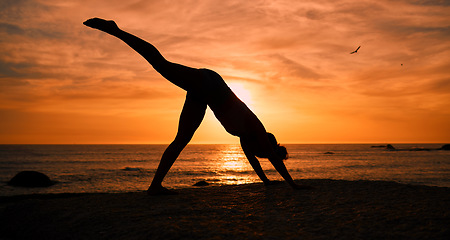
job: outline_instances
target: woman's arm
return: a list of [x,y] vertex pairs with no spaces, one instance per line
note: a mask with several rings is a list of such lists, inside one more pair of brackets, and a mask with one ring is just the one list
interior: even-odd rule
[[311,187],[296,184],[291,176],[288,171],[282,159],[278,156],[276,154],[273,148],[268,139],[266,131],[259,131],[256,143],[245,138],[241,137],[241,145],[250,163],[260,177],[261,179],[260,173],[262,170],[257,159],[256,159],[255,155],[261,157],[268,158],[271,163],[277,171],[290,186],[295,189],[308,189]]
[[250,150],[248,146],[242,138],[240,139],[241,145],[241,146],[249,162],[258,176],[264,183],[266,185],[270,184],[270,181],[266,176],[257,158],[256,158],[254,153]]
[[271,162],[274,167],[278,172],[292,188],[297,189],[312,189],[312,187],[304,185],[300,185],[294,182],[294,181],[290,175],[283,161],[283,160],[278,157],[269,157],[269,161]]

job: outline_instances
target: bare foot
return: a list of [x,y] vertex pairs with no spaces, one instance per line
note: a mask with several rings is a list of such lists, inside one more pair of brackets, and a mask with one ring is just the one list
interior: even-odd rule
[[148,191],[147,189],[147,194],[151,196],[164,195],[177,195],[178,193],[174,191],[168,189],[164,187],[160,186],[161,187],[149,187]]
[[106,20],[98,18],[93,18],[84,22],[83,24],[89,27],[103,31],[107,33],[113,33],[119,29],[117,25],[114,21],[110,20]]

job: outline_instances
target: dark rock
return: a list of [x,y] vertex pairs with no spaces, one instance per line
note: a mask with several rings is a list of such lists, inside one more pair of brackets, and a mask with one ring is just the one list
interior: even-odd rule
[[393,145],[389,144],[387,144],[386,147],[386,149],[391,150],[396,150],[396,149]]
[[210,184],[205,181],[200,181],[196,183],[192,186],[207,186]]
[[8,182],[8,185],[14,186],[25,187],[48,187],[54,185],[55,183],[54,181],[50,180],[50,178],[44,174],[36,171],[23,171],[21,172],[20,172],[15,176]]
[[427,148],[413,147],[413,148],[409,150],[411,151],[431,151],[431,149]]
[[126,167],[122,170],[127,171],[142,171],[142,169],[137,167]]
[[384,145],[375,145],[371,146],[371,148],[385,148],[388,146]]
[[446,144],[444,145],[439,149],[442,150],[450,150],[450,144]]

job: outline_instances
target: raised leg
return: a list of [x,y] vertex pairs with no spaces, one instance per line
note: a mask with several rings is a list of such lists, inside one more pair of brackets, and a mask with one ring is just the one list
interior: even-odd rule
[[187,91],[194,89],[197,82],[203,77],[201,73],[198,69],[185,66],[175,63],[166,60],[158,50],[151,44],[131,34],[120,29],[114,21],[97,18],[93,18],[84,22],[85,25],[102,31],[118,38],[124,42],[147,60],[153,67],[157,71],[165,78],[174,84]]
[[186,145],[188,144],[197,129],[201,123],[204,117],[207,106],[207,104],[198,99],[188,92],[180,118],[177,135],[174,140],[165,151],[162,157],[152,182],[147,192],[151,195],[169,194],[173,194],[173,192],[162,187],[162,181],[177,158]]

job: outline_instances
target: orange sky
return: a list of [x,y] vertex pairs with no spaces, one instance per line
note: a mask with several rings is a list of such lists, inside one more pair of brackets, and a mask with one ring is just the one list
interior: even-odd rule
[[[355,1],[318,0],[310,1],[278,0],[197,0],[163,1],[130,0],[76,1],[2,0],[0,6],[0,143],[169,143],[175,135],[185,93],[161,77],[137,54],[120,41],[103,33],[85,27],[81,22],[95,16],[115,20],[120,27],[154,44],[169,60],[193,67],[214,69],[224,77],[281,143],[341,143],[450,142],[450,8],[448,1],[387,1],[383,0]],[[238,143],[238,139],[227,134],[208,109],[206,119],[192,140],[196,143]],[[360,45],[358,54],[348,54]]]

